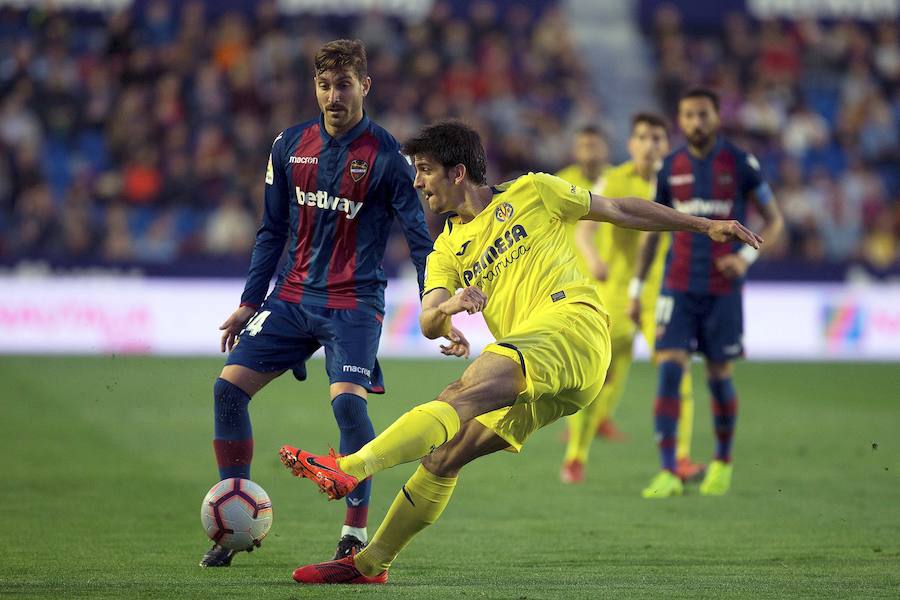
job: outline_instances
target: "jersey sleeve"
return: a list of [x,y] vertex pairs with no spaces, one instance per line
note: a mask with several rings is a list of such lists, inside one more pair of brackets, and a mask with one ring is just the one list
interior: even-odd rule
[[439,237],[435,243],[434,250],[427,258],[423,296],[436,289],[444,288],[452,294],[462,286],[453,255],[442,242],[443,238]]
[[773,195],[771,189],[765,180],[762,175],[760,164],[753,154],[747,153],[743,155],[740,166],[741,193],[745,196],[753,194],[757,202],[761,204],[766,204],[772,199]]
[[241,299],[241,306],[259,307],[263,301],[287,239],[289,219],[289,196],[287,179],[283,165],[283,131],[273,143],[268,162],[265,179],[265,193],[262,223],[257,233],[246,283]]
[[432,240],[425,219],[424,212],[418,193],[413,186],[413,175],[412,168],[408,160],[399,151],[391,152],[389,168],[391,182],[391,204],[394,214],[399,221],[407,241],[412,261],[416,269],[420,294],[424,293],[426,260],[433,248]]
[[657,173],[656,189],[655,198],[655,202],[672,208],[671,191],[668,184],[668,161],[666,161],[661,169]]
[[565,222],[574,222],[585,216],[590,211],[591,196],[590,191],[569,183],[558,177],[543,173],[534,173],[529,175],[544,205],[553,217]]

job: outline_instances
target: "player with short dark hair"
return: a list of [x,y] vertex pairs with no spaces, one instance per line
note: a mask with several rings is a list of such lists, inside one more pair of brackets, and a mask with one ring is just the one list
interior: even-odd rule
[[[569,235],[571,224],[580,219],[609,221],[625,227],[648,229],[681,229],[705,233],[718,240],[741,239],[758,246],[759,239],[735,221],[715,221],[694,217],[637,198],[611,199],[598,196],[549,174],[532,173],[498,186],[478,183],[484,152],[477,134],[461,123],[450,122],[428,127],[406,145],[416,168],[415,184],[435,213],[452,213],[429,258],[420,322],[423,334],[430,339],[450,335],[452,314],[481,312],[496,340],[435,400],[415,407],[359,451],[346,456],[315,455],[290,446],[281,447],[281,459],[296,475],[311,479],[333,499],[351,492],[361,481],[386,468],[423,458],[421,465],[398,494],[370,544],[362,552],[336,561],[297,568],[292,576],[300,583],[381,583],[387,581],[387,568],[412,537],[438,518],[451,497],[461,467],[481,456],[505,449],[518,452],[532,432],[587,405],[597,396],[610,360],[609,321],[596,286],[577,266]],[[445,349],[445,354],[467,354],[468,342],[461,335]],[[442,153],[456,144],[454,155]]]
[[[633,357],[633,343],[637,329],[629,317],[628,287],[637,269],[642,232],[616,227],[611,224],[586,220],[578,223],[575,229],[575,241],[589,273],[597,280],[604,305],[611,317],[612,358],[604,385],[597,399],[588,407],[570,416],[568,420],[569,439],[560,473],[561,482],[576,484],[584,480],[591,445],[596,433],[613,440],[617,439],[610,432],[623,436],[612,423],[616,408],[624,390]],[[639,112],[633,116],[627,148],[630,160],[606,170],[595,190],[605,197],[632,196],[652,201],[657,172],[663,158],[669,151],[668,124],[663,116],[650,112]],[[690,377],[684,377],[682,385],[682,418],[679,423],[676,473],[685,481],[703,477],[702,467],[690,461],[693,403]],[[642,295],[645,305],[652,307],[661,287],[663,265],[669,239],[667,234],[660,245]],[[641,330],[651,349],[655,338],[654,320],[645,316]]]
[[[402,225],[422,287],[425,261],[432,247],[420,200],[412,185],[413,173],[395,138],[367,117],[362,107],[370,86],[364,44],[356,40],[336,40],[326,44],[315,54],[315,88],[321,116],[285,130],[274,139],[265,178],[265,205],[240,306],[222,325],[222,351],[230,352],[215,387],[215,452],[221,478],[249,478],[253,447],[248,405],[252,397],[269,382],[289,369],[299,381],[306,378],[306,361],[318,349],[324,346],[332,409],[339,428],[341,452],[354,452],[375,436],[367,409],[367,395],[384,393],[381,371],[376,357],[384,311],[385,276],[381,264],[394,218]],[[367,541],[366,525],[371,482],[365,481],[347,500],[347,513],[336,557],[359,550]],[[201,566],[228,566],[235,553],[215,544],[201,562]],[[266,292],[287,241],[288,259],[271,294]]]
[[[742,283],[746,271],[758,255],[758,250],[731,242],[714,241],[688,232],[675,232],[668,254],[662,290],[656,303],[658,386],[655,408],[655,426],[662,469],[641,494],[646,498],[665,498],[682,494],[682,481],[676,475],[676,430],[681,408],[680,386],[692,352],[705,355],[716,439],[716,454],[699,488],[702,495],[723,495],[729,490],[732,476],[731,449],[737,411],[737,395],[731,379],[733,360],[743,355]],[[657,177],[656,202],[687,214],[716,220],[745,219],[749,204],[754,204],[766,223],[761,235],[770,241],[779,237],[783,221],[769,186],[762,177],[757,159],[719,135],[718,96],[711,90],[696,87],[683,95],[678,104],[678,123],[688,142],[667,156]],[[650,234],[643,247],[638,273],[631,286],[631,316],[638,324],[641,319],[640,291],[655,256],[659,234]]]
[[573,184],[588,190],[592,189],[605,170],[609,167],[609,148],[605,135],[599,127],[592,125],[584,125],[575,132],[572,143],[572,156],[575,162],[561,169],[555,175]]

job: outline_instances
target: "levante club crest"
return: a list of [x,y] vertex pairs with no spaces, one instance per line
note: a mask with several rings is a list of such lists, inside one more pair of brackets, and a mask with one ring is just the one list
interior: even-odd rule
[[365,160],[355,159],[350,162],[349,169],[350,174],[354,182],[359,182],[367,173],[369,169],[369,165]]

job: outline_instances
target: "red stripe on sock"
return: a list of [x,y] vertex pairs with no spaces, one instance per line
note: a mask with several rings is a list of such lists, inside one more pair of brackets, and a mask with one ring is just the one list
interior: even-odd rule
[[728,401],[724,402],[712,401],[712,414],[717,417],[732,417],[736,415],[738,406],[738,400],[736,396]]
[[367,524],[368,506],[349,506],[347,510],[344,524],[351,527],[361,528],[365,528]]
[[253,454],[253,439],[243,440],[226,440],[214,439],[213,443],[218,467],[222,468],[226,467],[247,465],[251,463]]
[[677,420],[680,415],[680,399],[676,398],[657,397],[654,408],[654,412],[655,416],[663,416]]

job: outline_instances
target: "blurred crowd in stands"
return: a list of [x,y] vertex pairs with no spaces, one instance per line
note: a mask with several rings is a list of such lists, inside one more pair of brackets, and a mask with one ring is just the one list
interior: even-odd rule
[[[584,125],[603,121],[562,10],[552,2],[496,4],[490,0],[470,1],[465,12],[438,1],[426,20],[414,24],[372,13],[359,18],[281,15],[272,0],[258,3],[254,13],[206,14],[208,3],[149,0],[141,11],[104,14],[0,7],[0,262],[7,264],[23,258],[70,264],[138,263],[164,265],[186,260],[232,261],[237,276],[245,271],[259,218],[267,156],[272,139],[286,126],[317,116],[310,59],[322,42],[339,37],[357,37],[366,41],[373,87],[366,104],[369,114],[401,140],[429,121],[450,116],[462,117],[483,132],[490,163],[489,181],[503,180],[529,170],[555,171],[568,162],[572,133]],[[725,128],[758,154],[785,213],[791,235],[774,255],[820,261],[862,260],[881,267],[898,263],[900,216],[898,161],[898,32],[896,24],[753,23],[737,15],[716,35],[685,35],[676,10],[660,10],[648,39],[657,51],[660,101],[671,111],[678,93],[690,83],[709,83],[722,92]],[[385,267],[391,275],[407,253],[399,234],[390,244]]]
[[[365,105],[370,115],[402,141],[424,123],[452,115],[464,118],[485,134],[495,181],[531,169],[553,170],[567,158],[569,129],[598,117],[590,99],[588,78],[583,74],[560,11],[550,6],[538,14],[529,2],[500,13],[492,1],[471,2],[467,14],[456,14],[449,5],[438,3],[423,24],[411,24],[373,14],[354,19],[280,15],[272,1],[258,3],[254,14],[207,15],[201,2],[176,3],[156,0],[141,14],[123,12],[108,16],[0,9],[0,256],[79,261],[167,263],[186,256],[232,257],[245,269],[260,214],[266,161],[273,138],[285,127],[318,116],[311,62],[320,44],[338,37],[357,37],[366,41],[373,87]],[[387,254],[388,268],[402,260],[407,248],[399,235]]]
[[855,261],[879,271],[897,266],[900,261],[900,140],[900,33],[896,20],[870,24],[847,21],[826,24],[814,20],[753,22],[743,15],[733,13],[718,32],[685,31],[678,10],[670,4],[657,10],[650,35],[657,59],[657,92],[662,103],[673,116],[679,92],[695,83],[707,84],[721,93],[721,116],[725,131],[757,154],[784,213],[788,234],[769,259],[780,257],[811,262]]

